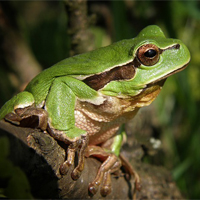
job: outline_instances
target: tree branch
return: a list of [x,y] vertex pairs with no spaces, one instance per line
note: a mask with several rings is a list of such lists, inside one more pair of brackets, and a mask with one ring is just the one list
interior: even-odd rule
[[92,18],[87,16],[87,1],[85,0],[79,0],[73,1],[69,0],[65,0],[66,10],[68,17],[68,34],[70,35],[71,39],[71,49],[70,53],[71,57],[73,55],[82,53],[93,50],[95,48],[94,43],[94,36],[89,29],[89,26],[91,22]]
[[[91,157],[86,159],[84,171],[82,173],[81,177],[76,181],[72,180],[71,175],[73,168],[72,166],[68,173],[63,176],[59,173],[59,168],[65,159],[66,145],[55,140],[48,134],[46,134],[36,129],[24,128],[12,125],[2,120],[0,123],[0,138],[4,136],[9,137],[10,149],[10,153],[9,157],[13,164],[20,167],[26,175],[31,187],[31,192],[34,198],[50,198],[87,199],[91,198],[96,199],[102,198],[99,192],[95,195],[91,197],[88,192],[88,185],[95,177],[98,169],[101,163],[97,160]],[[137,192],[137,198],[142,199],[162,199],[166,198],[171,199],[180,199],[181,196],[174,183],[170,177],[170,173],[161,167],[157,167],[142,163],[135,160],[133,167],[141,177],[142,181],[142,188],[141,192]],[[132,193],[130,183],[126,180],[124,176],[116,177],[116,175],[112,175],[112,192],[104,199],[130,199]]]

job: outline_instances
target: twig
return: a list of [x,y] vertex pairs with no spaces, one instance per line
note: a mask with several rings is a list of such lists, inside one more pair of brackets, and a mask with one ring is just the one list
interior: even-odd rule
[[71,39],[71,47],[70,54],[71,56],[77,54],[83,53],[94,49],[94,39],[95,39],[93,35],[89,29],[89,26],[91,22],[92,18],[87,16],[87,1],[85,0],[75,0],[77,1],[69,0],[65,0],[65,4],[66,10],[68,17],[68,34],[70,35]]

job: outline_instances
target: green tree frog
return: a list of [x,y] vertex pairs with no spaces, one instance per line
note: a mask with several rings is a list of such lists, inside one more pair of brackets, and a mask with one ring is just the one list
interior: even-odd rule
[[67,154],[67,158],[60,168],[62,174],[66,174],[70,166],[74,164],[75,155],[78,151],[78,163],[71,175],[74,180],[79,178],[84,168],[84,160],[86,156],[93,156],[100,159],[102,163],[93,182],[89,183],[89,190],[92,194],[96,193],[101,184],[100,191],[102,195],[108,195],[111,191],[111,173],[116,172],[123,165],[119,155],[124,135],[124,131],[120,131],[121,125],[133,118],[141,107],[149,105],[158,95],[167,77],[184,69],[190,61],[190,54],[186,46],[179,40],[166,38],[161,29],[154,24],[143,29],[135,38],[123,40],[90,52],[68,58],[43,71],[32,80],[23,91],[4,104],[0,111],[0,119],[4,119],[17,125],[40,128],[41,130],[46,131],[57,140],[62,141],[68,145]]

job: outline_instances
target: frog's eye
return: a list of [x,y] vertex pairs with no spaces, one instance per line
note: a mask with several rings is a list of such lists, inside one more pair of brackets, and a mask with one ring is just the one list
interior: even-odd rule
[[144,65],[147,66],[151,66],[155,64],[159,61],[160,53],[160,51],[158,47],[152,44],[146,44],[142,46],[138,49],[137,53],[137,57],[140,62]]

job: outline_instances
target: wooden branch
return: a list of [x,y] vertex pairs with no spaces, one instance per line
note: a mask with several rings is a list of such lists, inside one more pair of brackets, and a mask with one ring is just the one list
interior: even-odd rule
[[[94,199],[98,199],[102,198],[99,192],[99,190],[95,196],[90,196],[88,192],[88,185],[94,178],[101,163],[94,158],[87,158],[85,164],[84,170],[80,178],[76,181],[72,180],[71,175],[73,168],[72,166],[68,173],[63,176],[59,173],[59,168],[65,159],[66,146],[62,143],[55,140],[48,134],[44,133],[37,129],[24,128],[12,125],[9,123],[2,120],[0,123],[0,137],[5,136],[9,138],[10,148],[10,159],[15,165],[20,167],[26,175],[31,187],[31,192],[34,198],[49,198],[86,199],[92,198]],[[148,165],[135,160],[133,163],[134,169],[136,169],[142,180],[142,188],[141,192],[137,192],[137,198],[142,199],[180,199],[182,198],[174,183],[170,177],[170,173],[163,168]],[[132,193],[130,183],[126,180],[124,176],[116,177],[116,175],[112,175],[112,192],[104,199],[130,199]]]
[[[72,199],[77,198],[90,198],[88,191],[88,185],[95,177],[98,168],[100,164],[100,162],[93,158],[86,159],[85,168],[80,178],[76,181],[72,180],[71,176],[71,172],[73,168],[71,168],[67,175],[61,176],[59,172],[59,166],[64,162],[65,158],[65,151],[64,147],[67,147],[63,144],[59,145],[51,136],[42,132],[38,130],[27,128],[23,128],[15,126],[1,120],[0,125],[1,130],[0,135],[1,137],[5,135],[9,137],[10,144],[10,157],[14,164],[19,166],[26,174],[31,186],[32,195],[36,198],[68,198]],[[121,184],[124,188],[117,193],[113,193],[106,198],[110,199],[123,198],[128,198],[129,190],[129,186],[126,180],[122,177],[116,178],[112,176],[114,190],[118,189]],[[92,198],[101,198],[99,192]]]
[[87,14],[87,1],[85,0],[78,0],[74,1],[68,0],[64,0],[65,4],[66,12],[68,16],[68,34],[70,35],[71,39],[71,46],[70,55],[72,56],[76,54],[84,53],[92,50],[95,48],[94,43],[94,36],[89,29],[89,26],[92,20],[92,17],[88,17]]

